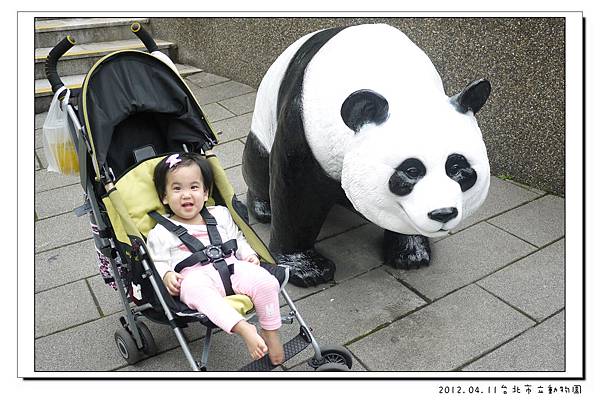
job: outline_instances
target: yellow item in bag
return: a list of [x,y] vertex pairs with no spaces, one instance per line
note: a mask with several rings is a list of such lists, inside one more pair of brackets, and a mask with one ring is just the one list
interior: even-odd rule
[[79,167],[78,156],[75,149],[73,142],[65,142],[61,143],[53,144],[51,146],[53,155],[57,163],[58,169],[60,173],[67,175],[74,175],[79,173]]
[[[47,170],[61,173],[67,175],[75,175],[79,173],[79,163],[74,141],[69,129],[68,115],[66,109],[69,99],[70,91],[65,86],[55,93],[43,126],[43,133],[44,151],[48,165]],[[66,89],[65,97],[60,101],[59,96]]]

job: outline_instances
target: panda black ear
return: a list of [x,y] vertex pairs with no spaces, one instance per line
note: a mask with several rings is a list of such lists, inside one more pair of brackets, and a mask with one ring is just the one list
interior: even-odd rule
[[491,90],[491,86],[490,82],[484,79],[473,81],[466,86],[461,92],[455,95],[450,99],[460,113],[465,113],[470,110],[475,114],[481,109],[489,97]]
[[341,116],[345,124],[356,133],[363,125],[369,123],[374,123],[378,125],[386,121],[388,117],[389,106],[387,100],[379,94],[370,90],[360,90],[349,95],[342,105],[341,110]]

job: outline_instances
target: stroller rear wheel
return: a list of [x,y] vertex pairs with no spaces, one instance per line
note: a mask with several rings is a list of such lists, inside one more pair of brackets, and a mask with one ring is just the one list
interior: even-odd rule
[[153,356],[157,354],[158,350],[154,339],[152,334],[146,325],[146,324],[140,321],[137,321],[136,324],[139,330],[141,337],[143,345],[142,351],[148,356]]
[[135,323],[139,331],[142,342],[142,350],[138,349],[137,345],[133,336],[124,326],[115,331],[115,336],[114,334],[116,344],[120,354],[130,365],[136,363],[144,357],[144,354],[148,356],[153,356],[157,354],[158,349],[151,333],[146,324],[140,321],[136,321]]
[[136,363],[141,360],[143,356],[142,352],[138,349],[134,339],[130,333],[123,327],[121,327],[115,331],[114,337],[116,342],[117,348],[122,357],[131,365]]

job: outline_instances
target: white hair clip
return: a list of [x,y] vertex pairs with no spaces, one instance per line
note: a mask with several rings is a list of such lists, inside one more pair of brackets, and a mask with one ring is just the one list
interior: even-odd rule
[[183,161],[179,158],[179,154],[173,154],[167,158],[165,162],[169,165],[169,168],[172,168],[180,162]]

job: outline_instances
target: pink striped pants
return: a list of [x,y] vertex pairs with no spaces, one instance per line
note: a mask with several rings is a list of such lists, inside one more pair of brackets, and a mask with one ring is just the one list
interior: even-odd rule
[[[232,328],[244,318],[225,301],[225,290],[219,274],[212,264],[202,266],[197,265],[186,268],[180,272],[184,277],[181,283],[180,292],[180,300],[189,307],[199,311],[204,314],[214,323],[226,332],[231,333]],[[282,326],[279,308],[279,284],[275,277],[259,266],[245,261],[240,261],[231,256],[226,260],[228,264],[234,263],[234,273],[231,277],[232,288],[236,294],[243,294],[249,296],[254,304],[259,323],[264,330],[275,330]]]

